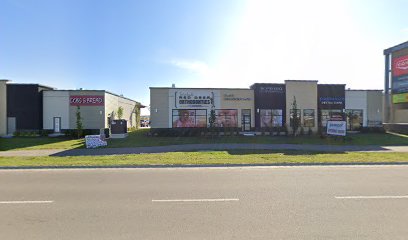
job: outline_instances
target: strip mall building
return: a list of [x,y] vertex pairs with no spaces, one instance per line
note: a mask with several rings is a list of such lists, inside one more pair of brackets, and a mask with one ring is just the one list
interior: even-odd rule
[[[150,113],[151,129],[187,128],[198,127],[208,128],[211,109],[215,110],[216,120],[215,127],[236,127],[243,131],[251,131],[273,127],[290,127],[292,118],[296,114],[300,117],[302,125],[306,130],[310,129],[316,133],[319,126],[326,126],[327,121],[335,119],[339,120],[349,116],[349,126],[351,130],[367,126],[380,126],[382,119],[382,90],[362,90],[358,91],[346,90],[344,84],[318,84],[318,81],[286,80],[284,84],[262,83],[256,83],[247,89],[221,88],[170,88],[150,87]],[[292,105],[296,98],[297,107],[294,113]],[[354,100],[363,98],[362,102]]]

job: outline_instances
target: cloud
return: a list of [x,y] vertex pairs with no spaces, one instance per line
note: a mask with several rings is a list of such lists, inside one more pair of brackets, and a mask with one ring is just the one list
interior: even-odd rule
[[170,62],[170,64],[179,68],[191,71],[192,72],[197,73],[201,75],[204,75],[208,73],[210,69],[208,65],[205,62],[197,60],[179,59],[172,59]]

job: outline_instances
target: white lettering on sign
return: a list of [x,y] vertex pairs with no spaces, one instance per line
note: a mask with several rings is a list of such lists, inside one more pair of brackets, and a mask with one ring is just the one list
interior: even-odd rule
[[104,105],[104,96],[71,96],[70,99],[70,105],[75,106],[99,106]]
[[328,121],[327,124],[327,134],[330,135],[342,136],[346,136],[346,121]]

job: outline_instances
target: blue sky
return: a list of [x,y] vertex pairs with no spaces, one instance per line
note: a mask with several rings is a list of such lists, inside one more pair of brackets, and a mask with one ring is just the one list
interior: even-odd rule
[[105,89],[134,99],[149,105],[149,86],[170,87],[173,82],[178,87],[247,87],[256,82],[282,82],[286,79],[315,79],[322,83],[345,83],[350,88],[383,89],[383,59],[382,50],[408,40],[408,22],[406,16],[408,0],[340,0],[327,1],[321,0],[288,0],[284,1],[266,0],[174,0],[170,1],[106,0],[0,0],[0,78],[9,79],[17,83],[38,83],[62,89]]

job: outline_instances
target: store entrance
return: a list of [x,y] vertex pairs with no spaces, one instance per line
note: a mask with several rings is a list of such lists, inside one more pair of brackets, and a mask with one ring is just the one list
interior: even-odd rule
[[242,112],[242,129],[245,133],[246,132],[251,130],[251,110],[249,109],[243,109]]

